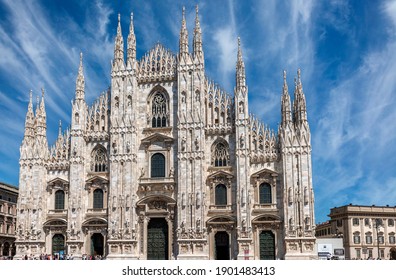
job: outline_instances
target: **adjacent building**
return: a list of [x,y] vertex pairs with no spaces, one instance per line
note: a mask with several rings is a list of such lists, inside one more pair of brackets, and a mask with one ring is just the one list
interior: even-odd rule
[[15,254],[15,240],[16,220],[18,192],[18,188],[14,186],[0,182],[0,259],[4,258],[5,259],[12,258]]
[[18,201],[17,256],[47,254],[73,254],[76,259],[84,255],[99,255],[117,259],[316,259],[315,247],[314,194],[312,183],[311,138],[305,98],[299,69],[295,78],[293,102],[289,93],[285,71],[280,83],[280,126],[274,131],[249,113],[249,95],[241,44],[239,39],[236,61],[235,86],[233,94],[227,93],[206,75],[202,37],[197,7],[191,47],[183,8],[178,53],[173,53],[159,43],[138,59],[136,52],[136,39],[132,15],[125,47],[119,16],[112,63],[110,89],[99,96],[93,104],[88,105],[85,99],[85,82],[81,55],[71,113],[70,129],[59,128],[59,136],[54,145],[48,146],[46,131],[46,115],[44,92],[34,112],[31,92],[26,118],[24,138],[20,150],[20,196]]
[[348,259],[396,259],[396,242],[395,237],[396,229],[395,225],[396,217],[396,207],[384,206],[374,206],[354,205],[350,204],[344,206],[332,208],[329,215],[330,221],[326,223],[318,225],[316,229],[316,235],[318,238],[333,237],[342,237],[345,250],[345,257]]

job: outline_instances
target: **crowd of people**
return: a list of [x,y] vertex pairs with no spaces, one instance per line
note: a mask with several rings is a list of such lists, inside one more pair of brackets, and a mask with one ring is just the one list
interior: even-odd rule
[[[24,260],[75,260],[75,256],[74,258],[73,254],[53,254],[55,255],[47,254],[42,254],[38,256],[30,255],[26,255],[24,256]],[[103,260],[104,258],[103,256],[99,255],[89,255],[85,254],[80,258],[83,260]]]

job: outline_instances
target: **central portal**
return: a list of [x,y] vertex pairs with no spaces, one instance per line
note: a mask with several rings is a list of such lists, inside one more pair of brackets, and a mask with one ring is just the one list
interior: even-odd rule
[[168,224],[164,218],[151,218],[148,225],[147,244],[147,260],[168,260]]

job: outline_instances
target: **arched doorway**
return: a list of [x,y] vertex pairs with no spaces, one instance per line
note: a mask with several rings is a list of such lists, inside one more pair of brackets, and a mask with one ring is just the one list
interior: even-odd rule
[[7,242],[6,241],[3,245],[3,254],[1,255],[5,256],[9,256],[10,254],[10,244]]
[[229,260],[230,258],[230,250],[229,239],[229,235],[228,233],[224,231],[220,231],[215,234],[215,252],[216,260]]
[[263,260],[275,260],[275,238],[274,234],[270,231],[262,231],[259,236],[260,254],[260,259]]
[[63,234],[55,234],[52,238],[52,255],[55,255],[59,257],[65,254],[65,238]]
[[104,254],[104,238],[102,234],[100,233],[93,233],[91,237],[91,254],[92,256],[96,256],[98,255],[103,256]]
[[151,218],[148,225],[147,242],[147,260],[169,260],[168,253],[168,224],[164,218]]

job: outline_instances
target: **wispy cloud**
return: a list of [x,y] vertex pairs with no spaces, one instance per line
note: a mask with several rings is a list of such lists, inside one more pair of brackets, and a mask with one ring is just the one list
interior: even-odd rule
[[[314,149],[313,154],[316,161],[317,174],[326,174],[326,178],[317,175],[318,182],[321,187],[319,204],[324,203],[328,198],[330,194],[334,197],[343,197],[338,202],[342,204],[352,203],[365,204],[392,204],[395,198],[395,192],[390,190],[395,186],[395,178],[382,175],[394,173],[394,168],[396,161],[390,150],[396,141],[396,113],[394,109],[396,105],[396,82],[394,78],[396,71],[396,55],[394,51],[396,47],[395,36],[388,41],[384,41],[382,47],[366,53],[356,71],[340,80],[337,86],[330,90],[328,103],[322,109],[314,137]],[[394,18],[391,5],[385,4],[385,15]],[[350,189],[352,185],[355,189],[352,193]],[[328,178],[333,178],[329,182]]]
[[[41,96],[41,88],[44,87],[46,92],[45,97],[47,113],[47,122],[49,142],[53,141],[57,133],[57,129],[52,129],[52,124],[57,124],[60,118],[67,124],[70,119],[70,101],[73,97],[80,51],[85,51],[85,71],[87,98],[89,102],[109,85],[109,72],[113,46],[107,28],[112,10],[101,1],[95,1],[86,16],[87,20],[82,24],[77,22],[64,10],[58,11],[56,19],[52,17],[49,10],[43,7],[41,2],[33,2],[2,0],[5,13],[0,28],[0,47],[1,57],[0,70],[4,76],[13,78],[4,81],[0,96],[3,106],[7,104],[8,108],[2,108],[2,112],[9,112],[3,115],[2,124],[0,131],[1,142],[0,153],[2,158],[14,159],[14,166],[17,166],[17,158],[14,152],[20,152],[18,148],[10,150],[9,147],[14,146],[18,147],[23,136],[24,118],[27,107],[29,89],[33,89],[33,94]],[[107,69],[105,74],[97,69]],[[18,117],[14,116],[18,111]]]

